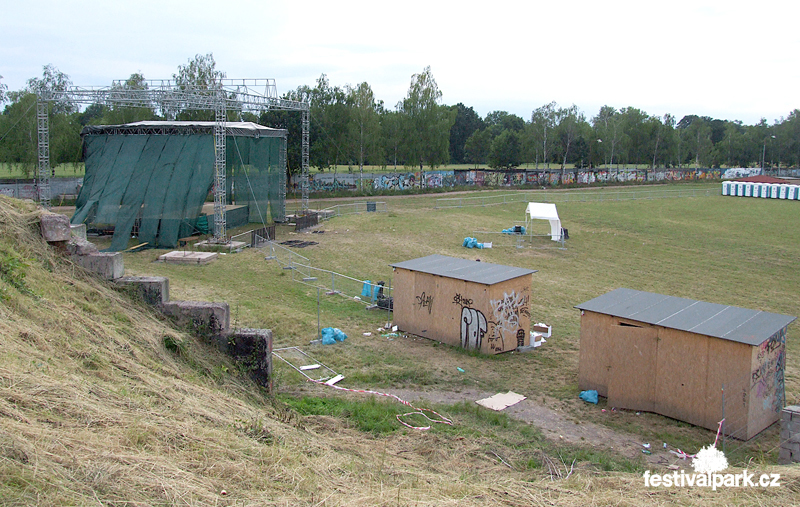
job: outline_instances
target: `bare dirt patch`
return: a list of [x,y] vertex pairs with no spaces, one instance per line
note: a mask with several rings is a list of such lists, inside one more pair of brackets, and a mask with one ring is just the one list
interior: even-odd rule
[[[609,450],[632,460],[644,459],[650,467],[677,467],[688,468],[692,461],[680,459],[670,452],[671,446],[665,449],[662,442],[649,442],[650,448],[645,448],[641,438],[633,434],[609,428],[592,422],[576,421],[575,416],[557,408],[549,408],[547,404],[555,406],[559,404],[558,400],[545,398],[545,404],[539,403],[538,396],[536,400],[528,398],[501,411],[510,417],[533,425],[540,429],[546,438],[556,442]],[[458,392],[441,390],[419,390],[390,388],[381,391],[392,394],[408,402],[421,404],[425,402],[440,405],[450,405],[466,401],[471,402],[497,394],[474,389],[465,389]]]

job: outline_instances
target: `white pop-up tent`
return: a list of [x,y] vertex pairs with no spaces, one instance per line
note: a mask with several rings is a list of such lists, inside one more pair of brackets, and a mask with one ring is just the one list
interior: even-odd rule
[[560,241],[561,239],[562,231],[561,222],[557,212],[556,205],[552,203],[545,203],[529,202],[526,209],[526,223],[529,223],[533,219],[549,220],[551,230],[550,234],[553,241]]

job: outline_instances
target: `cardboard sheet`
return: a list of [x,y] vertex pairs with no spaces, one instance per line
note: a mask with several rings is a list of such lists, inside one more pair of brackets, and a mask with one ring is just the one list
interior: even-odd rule
[[510,391],[507,393],[499,393],[488,398],[475,401],[480,405],[496,411],[500,411],[508,407],[518,403],[527,398],[524,396]]

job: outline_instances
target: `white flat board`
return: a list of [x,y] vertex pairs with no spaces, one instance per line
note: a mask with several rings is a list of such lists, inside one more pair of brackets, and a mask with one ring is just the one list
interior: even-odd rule
[[508,407],[516,404],[527,398],[524,396],[510,391],[506,393],[499,393],[487,398],[475,401],[477,404],[496,411],[500,411]]

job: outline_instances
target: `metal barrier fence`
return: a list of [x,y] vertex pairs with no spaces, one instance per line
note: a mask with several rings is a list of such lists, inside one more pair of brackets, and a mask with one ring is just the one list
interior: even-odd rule
[[379,308],[388,312],[393,309],[392,289],[391,284],[381,281],[362,280],[328,270],[311,266],[308,259],[270,240],[267,244],[268,252],[265,260],[276,260],[283,268],[291,271],[293,281],[315,287],[330,295],[340,295],[371,307]]
[[472,236],[480,243],[486,245],[487,241],[490,245],[489,248],[501,248],[508,247],[538,249],[566,249],[566,242],[563,235],[559,241],[553,241],[551,234],[536,234],[527,232],[523,234],[509,234],[501,232],[489,231],[473,231]]
[[298,231],[306,229],[314,226],[319,223],[319,215],[316,213],[312,213],[305,215],[297,216],[295,220],[295,230]]
[[314,267],[306,264],[295,262],[291,267],[293,281],[319,288],[329,295],[339,294],[370,306],[380,307],[387,310],[392,309],[389,307],[383,308],[390,303],[382,300],[391,300],[392,288],[383,281],[362,280],[328,270]]
[[309,259],[273,241],[267,241],[267,254],[265,257],[266,260],[275,260],[285,269],[291,269],[296,264],[308,263]]
[[665,189],[639,188],[637,189],[603,190],[594,190],[590,189],[571,192],[555,192],[537,191],[521,192],[509,194],[436,199],[435,208],[457,208],[471,206],[487,206],[511,203],[544,202],[558,203],[567,202],[585,202],[665,198],[688,197],[703,197],[713,195],[718,195],[718,191],[706,188]]
[[259,248],[265,246],[267,242],[275,238],[275,224],[258,229],[254,229],[231,237],[231,242],[243,242],[245,247]]
[[368,201],[364,202],[358,202],[335,205],[330,207],[328,207],[321,211],[321,217],[324,219],[328,219],[337,216],[370,212],[377,212],[386,213],[388,209],[386,202],[375,202]]

